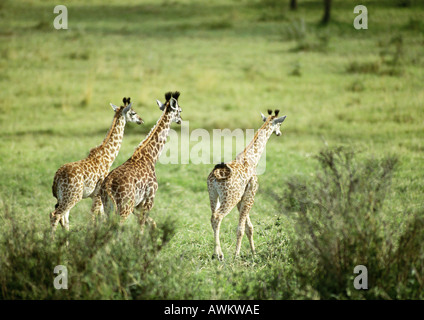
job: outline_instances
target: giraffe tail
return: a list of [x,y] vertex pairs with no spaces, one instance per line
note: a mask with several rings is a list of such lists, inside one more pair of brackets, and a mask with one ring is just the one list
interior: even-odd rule
[[214,167],[213,172],[214,175],[217,180],[223,180],[228,179],[231,175],[232,171],[230,167],[226,164],[222,162],[223,163],[218,164]]
[[60,186],[60,185],[64,178],[67,179],[68,177],[66,165],[61,166],[56,172],[53,180],[52,189],[52,193],[55,198],[58,198],[58,189]]
[[111,212],[117,212],[117,205],[115,199],[112,194],[109,187],[106,184],[101,190],[101,201],[102,201],[105,213],[109,214]]
[[57,198],[57,191],[56,193],[57,187],[57,182],[56,175],[53,181],[52,189],[52,193],[55,198]]

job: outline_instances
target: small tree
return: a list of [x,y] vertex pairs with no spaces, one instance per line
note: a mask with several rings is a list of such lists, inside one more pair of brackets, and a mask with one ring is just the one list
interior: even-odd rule
[[331,0],[324,0],[324,14],[321,23],[324,24],[328,24],[329,20],[330,22],[331,6]]

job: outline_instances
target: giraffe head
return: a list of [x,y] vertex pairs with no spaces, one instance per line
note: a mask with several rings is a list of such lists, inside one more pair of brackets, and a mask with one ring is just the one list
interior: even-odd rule
[[177,92],[167,92],[165,95],[165,102],[163,105],[158,99],[157,101],[158,107],[159,105],[160,110],[164,111],[169,112],[173,122],[176,122],[177,124],[181,124],[182,119],[181,114],[182,110],[178,103],[178,99],[180,95],[180,92],[176,91]]
[[261,112],[262,119],[265,123],[266,122],[268,121],[269,125],[272,129],[272,132],[275,132],[277,136],[280,136],[281,134],[280,127],[283,121],[285,120],[286,116],[283,116],[278,118],[279,110],[275,110],[275,115],[272,115],[272,110],[268,109],[268,117],[265,117]]
[[132,108],[132,103],[130,103],[130,97],[126,98],[125,96],[123,99],[124,106],[118,107],[112,103],[110,104],[113,109],[118,116],[122,115],[123,116],[124,116],[126,122],[133,122],[139,124],[145,123],[144,122],[144,121]]

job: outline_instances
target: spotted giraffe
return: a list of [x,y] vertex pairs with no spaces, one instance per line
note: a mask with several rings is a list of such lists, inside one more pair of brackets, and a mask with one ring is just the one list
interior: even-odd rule
[[103,182],[100,189],[101,200],[107,214],[114,210],[121,216],[121,222],[125,221],[132,212],[138,217],[139,223],[142,230],[147,221],[154,227],[156,223],[147,215],[153,206],[155,196],[158,186],[155,170],[155,165],[166,142],[172,121],[181,124],[181,109],[178,103],[179,92],[169,92],[164,95],[166,100],[164,104],[157,100],[158,107],[163,111],[161,116],[146,138],[139,145],[132,156],[124,163],[110,172]]
[[208,189],[212,214],[211,219],[211,223],[214,234],[215,244],[214,254],[219,260],[223,260],[224,256],[220,245],[219,234],[221,222],[226,215],[237,205],[239,213],[239,222],[237,232],[237,238],[235,256],[239,256],[241,244],[245,229],[250,245],[253,256],[255,254],[255,250],[253,238],[253,226],[250,220],[249,213],[254,202],[254,198],[258,188],[258,179],[256,173],[256,167],[265,148],[267,142],[274,131],[278,137],[281,135],[280,127],[286,116],[278,118],[279,110],[275,110],[275,115],[272,115],[272,111],[268,110],[269,117],[266,117],[261,113],[264,123],[255,135],[253,139],[247,147],[240,153],[236,157],[236,159],[228,163],[223,163],[216,165],[208,177],[207,182]]
[[130,103],[130,98],[123,98],[124,106],[117,107],[111,103],[111,106],[115,112],[111,126],[102,144],[90,150],[88,157],[78,161],[62,165],[57,171],[55,175],[52,188],[53,196],[57,198],[57,203],[54,210],[50,215],[50,220],[53,234],[56,229],[59,222],[61,226],[69,230],[69,212],[81,199],[90,197],[94,200],[91,209],[94,218],[95,213],[103,210],[102,205],[98,191],[100,183],[106,176],[110,168],[119,152],[123,138],[125,125],[128,122],[134,122],[141,125],[144,121],[132,108],[132,103]]

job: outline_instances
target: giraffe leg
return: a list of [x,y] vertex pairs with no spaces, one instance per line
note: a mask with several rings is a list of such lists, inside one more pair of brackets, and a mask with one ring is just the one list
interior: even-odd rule
[[153,218],[152,219],[149,215],[149,211],[150,212],[153,206],[153,204],[154,198],[150,199],[149,200],[146,204],[145,211],[144,217],[145,215],[145,223],[147,223],[150,227],[154,229],[157,227],[156,223]]
[[245,232],[246,214],[243,214],[240,207],[239,211],[240,211],[238,228],[237,229],[237,238],[235,255],[236,257],[239,256],[241,245],[242,239]]
[[91,208],[92,220],[94,222],[96,222],[98,216],[103,217],[104,213],[104,209],[100,191],[103,180],[104,179],[99,179],[93,192],[90,196],[92,199],[92,204]]
[[54,237],[55,232],[58,225],[60,223],[62,227],[69,231],[69,213],[70,211],[75,205],[78,201],[73,201],[69,203],[60,203],[57,207],[50,215],[50,220],[52,228],[52,236]]
[[144,231],[144,227],[146,224],[147,223],[152,229],[156,229],[157,226],[155,222],[152,218],[148,216],[149,211],[143,208],[139,209],[138,207],[138,210],[133,213],[137,216],[140,227],[140,230],[142,234]]
[[213,257],[217,257],[221,262],[224,258],[224,255],[221,248],[219,236],[220,230],[220,226],[223,219],[232,209],[234,205],[227,206],[225,202],[223,201],[223,205],[222,205],[213,213],[212,214],[211,219],[211,223],[214,234],[215,245]]
[[[68,233],[69,231],[69,217],[70,209],[66,211],[62,217],[61,221],[64,220],[61,223],[62,227],[64,227]],[[68,247],[69,247],[69,240],[68,235],[70,234],[67,234],[66,239],[65,245]]]
[[56,184],[57,203],[54,211],[50,215],[50,221],[52,228],[52,234],[53,238],[58,224],[60,223],[62,227],[69,231],[69,213],[72,208],[82,199],[83,195],[83,183],[77,179],[71,180],[69,178],[64,180],[59,179],[59,180]]
[[140,210],[137,206],[135,211],[134,209],[134,214],[137,218],[138,222],[140,226],[141,231],[143,232],[144,225],[145,221],[143,222],[144,217],[145,213],[145,212],[142,211],[144,210]]
[[211,219],[211,224],[213,231],[215,244],[213,258],[216,257],[220,260],[223,260],[224,256],[221,249],[219,237],[220,227],[222,220],[224,216],[218,213],[217,209],[219,206],[219,196],[217,191],[213,184],[213,182],[208,179],[207,184],[209,193],[210,205],[212,214]]
[[104,215],[104,211],[102,201],[100,195],[95,195],[97,196],[93,196],[93,200],[91,210],[93,223],[94,221],[95,223],[98,216],[102,217]]
[[211,224],[214,234],[215,247],[214,248],[214,253],[212,257],[217,257],[219,261],[220,259],[221,261],[225,258],[224,257],[220,244],[219,234],[220,230],[220,226],[223,218],[223,216],[218,213],[213,213],[211,219]]
[[214,213],[219,205],[219,202],[218,193],[214,187],[208,184],[209,197],[210,201],[210,205],[212,213]]
[[237,206],[240,214],[239,217],[239,223],[237,231],[237,238],[235,256],[239,256],[241,245],[242,239],[245,232],[247,226],[247,232],[246,232],[251,248],[253,254],[255,254],[254,244],[253,239],[253,226],[250,221],[249,214],[250,210],[253,205],[254,201],[254,197],[258,187],[257,178],[255,175],[250,181],[246,187],[245,192],[241,200]]
[[253,233],[254,229],[252,223],[251,223],[249,215],[248,214],[246,221],[246,227],[245,225],[246,230],[246,234],[248,238],[252,253],[252,255],[256,255],[254,254],[256,253],[253,239]]
[[153,208],[154,204],[155,193],[156,193],[158,187],[157,183],[154,183],[148,187],[148,191],[146,193],[146,198],[136,207],[139,212],[138,218],[139,218],[140,227],[143,233],[145,223],[149,224],[151,228],[155,229],[156,228],[156,224],[154,220],[150,217],[148,215],[152,208]]
[[69,230],[69,214],[70,210],[69,211],[68,209],[62,217],[63,222],[61,223],[62,227],[64,227],[68,232]]
[[118,213],[118,207],[113,197],[109,192],[105,190],[101,190],[100,192],[100,196],[102,204],[103,212],[107,218],[108,217],[109,217],[112,212]]
[[50,213],[50,222],[52,229],[52,233],[51,233],[53,238],[54,238],[55,232],[57,228],[57,226],[61,220],[60,214],[56,211],[58,210],[56,208],[54,211]]
[[124,205],[119,205],[118,203],[118,212],[121,218],[121,224],[124,223],[124,222],[134,210],[134,200],[127,200]]
[[153,218],[152,218],[148,216],[146,219],[146,223],[153,229],[156,229],[157,227],[157,225]]

